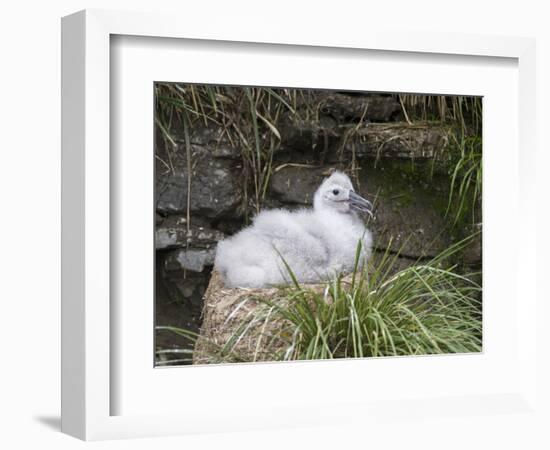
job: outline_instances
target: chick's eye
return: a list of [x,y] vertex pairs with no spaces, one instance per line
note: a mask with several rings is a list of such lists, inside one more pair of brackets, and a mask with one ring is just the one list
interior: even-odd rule
[[339,194],[339,190],[338,189],[334,189],[332,192],[335,196]]

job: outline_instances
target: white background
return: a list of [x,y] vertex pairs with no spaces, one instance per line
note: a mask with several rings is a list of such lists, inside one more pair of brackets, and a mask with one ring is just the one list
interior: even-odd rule
[[[60,126],[60,17],[79,9],[92,7],[140,10],[181,10],[189,20],[204,20],[205,26],[215,26],[215,21],[228,20],[237,25],[251,21],[268,21],[286,27],[300,27],[306,31],[309,20],[327,21],[327,33],[337,33],[349,27],[388,26],[408,30],[444,31],[529,36],[538,37],[538,71],[539,213],[543,221],[539,229],[539,272],[548,275],[543,259],[548,250],[548,237],[541,232],[548,228],[548,178],[544,168],[550,168],[548,129],[549,124],[550,36],[547,30],[550,16],[543,8],[545,2],[527,1],[518,2],[442,1],[366,1],[290,2],[187,1],[73,1],[52,2],[22,1],[3,7],[0,17],[1,49],[1,152],[0,175],[3,215],[1,225],[0,331],[1,335],[0,444],[1,448],[82,448],[85,444],[59,433],[59,350],[60,282],[59,278]],[[410,446],[411,442],[422,443],[424,448],[548,448],[549,443],[536,442],[537,430],[548,424],[530,422],[524,418],[506,416],[482,417],[478,420],[442,418],[425,422],[404,419],[401,430],[380,430],[376,433],[361,429],[344,427],[172,438],[87,444],[99,448],[150,448],[164,446],[188,448],[278,448],[282,446],[328,448],[351,446],[387,448]],[[493,420],[502,424],[498,435],[485,435],[482,430]],[[548,344],[548,330],[540,330],[541,337]],[[549,380],[547,356],[544,373]],[[541,351],[550,354],[547,344]]]

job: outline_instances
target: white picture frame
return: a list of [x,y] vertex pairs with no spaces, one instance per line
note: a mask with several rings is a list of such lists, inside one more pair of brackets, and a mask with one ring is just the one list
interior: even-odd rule
[[[62,24],[62,173],[62,431],[85,440],[140,437],[335,423],[382,418],[389,421],[426,414],[446,416],[471,417],[509,412],[525,417],[538,415],[544,406],[537,403],[536,364],[537,353],[529,346],[518,344],[536,341],[535,256],[536,252],[534,188],[529,175],[535,172],[535,46],[533,40],[523,38],[352,30],[346,35],[331,36],[312,26],[307,36],[297,31],[219,26],[214,31],[170,15],[87,10],[64,18]],[[114,94],[110,89],[112,81],[113,36],[178,39],[182,42],[231,43],[242,46],[253,45],[257,54],[272,44],[282,56],[296,47],[307,53],[308,48],[323,60],[323,52],[339,55],[362,50],[406,55],[409,62],[444,55],[452,62],[456,58],[475,58],[498,58],[512,62],[517,79],[517,97],[512,103],[519,113],[511,119],[518,133],[512,133],[511,146],[510,160],[501,164],[511,173],[519,167],[506,192],[512,208],[523,220],[516,222],[519,237],[510,250],[514,286],[523,285],[520,303],[517,290],[510,294],[510,307],[503,320],[513,322],[509,341],[514,348],[514,358],[499,354],[498,364],[490,359],[493,349],[478,359],[454,356],[447,359],[419,358],[413,363],[389,357],[376,363],[386,371],[417,373],[428,370],[447,372],[461,366],[476,370],[497,370],[507,364],[518,366],[494,382],[494,389],[465,387],[463,391],[452,391],[443,386],[409,392],[406,387],[392,395],[364,396],[339,401],[329,398],[317,403],[304,391],[303,403],[286,399],[261,405],[245,398],[238,406],[226,403],[239,397],[216,401],[206,396],[203,407],[191,411],[164,410],[161,404],[119,408],[114,400],[126,384],[112,369],[124,359],[114,361],[114,342],[121,339],[110,299],[114,291],[111,269],[113,248],[111,203],[112,189],[120,181],[111,169],[111,110]],[[241,365],[237,368],[215,367],[188,368],[155,370],[152,366],[141,369],[168,384],[168,378],[193,376],[196,381],[222,379],[235,381],[248,377],[248,382],[267,377],[293,377],[297,380],[315,377],[321,367],[325,376],[340,377],[347,373],[352,381],[367,367],[374,373],[372,362],[359,360],[334,363],[312,362],[282,366],[277,364]],[[135,317],[124,316],[129,323],[147,318],[147,311],[138,305]],[[252,82],[244,77],[227,73],[227,82]],[[137,401],[139,393],[135,389],[126,394]],[[138,372],[144,361],[135,358]],[[154,299],[144,293],[143,304]],[[147,379],[135,372],[140,383]]]

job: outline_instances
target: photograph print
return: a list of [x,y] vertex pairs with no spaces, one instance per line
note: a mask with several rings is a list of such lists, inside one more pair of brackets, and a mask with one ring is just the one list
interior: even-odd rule
[[155,235],[155,366],[159,367],[204,364],[250,363],[470,353],[482,352],[482,97],[273,87],[216,85],[158,82],[154,83]]

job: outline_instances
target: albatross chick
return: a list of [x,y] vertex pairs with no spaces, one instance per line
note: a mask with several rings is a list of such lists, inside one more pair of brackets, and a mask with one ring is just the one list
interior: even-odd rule
[[286,261],[299,283],[313,283],[322,281],[341,273],[348,273],[354,270],[357,247],[360,239],[362,243],[361,260],[363,264],[370,255],[372,246],[372,234],[366,227],[359,213],[366,213],[372,216],[372,204],[355,192],[348,176],[340,172],[336,172],[322,182],[315,194],[313,208],[290,211],[279,209],[262,211],[255,218],[252,224],[231,237],[219,242],[215,261],[215,269],[220,273],[227,287],[265,287],[290,283],[291,278],[284,263]]

